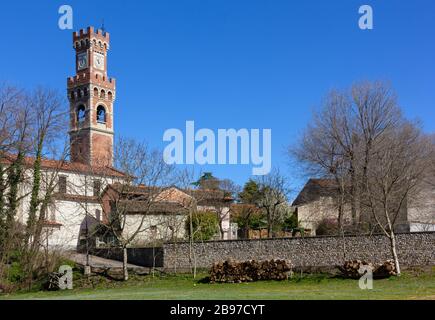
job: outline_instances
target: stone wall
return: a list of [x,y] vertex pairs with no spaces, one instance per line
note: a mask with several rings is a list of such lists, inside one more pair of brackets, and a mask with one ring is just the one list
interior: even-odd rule
[[[153,248],[150,247],[146,248],[127,248],[127,262],[138,266],[149,267],[163,267],[163,249],[160,247]],[[122,249],[118,248],[95,248],[91,250],[91,254],[104,258],[123,262],[123,253]]]
[[[332,267],[341,263],[345,260],[360,259],[376,263],[391,259],[389,239],[382,235],[374,235],[372,236],[317,237],[274,239],[215,241],[195,243],[193,247],[198,268],[208,268],[215,262],[227,259],[246,260],[254,259],[259,260],[277,258],[290,260],[295,268],[313,268]],[[403,266],[416,266],[435,265],[435,232],[422,232],[420,233],[407,233],[397,234],[397,241],[399,260]],[[188,242],[170,243],[164,244],[164,268],[169,271],[174,270],[186,270],[190,268],[189,255],[190,246]]]

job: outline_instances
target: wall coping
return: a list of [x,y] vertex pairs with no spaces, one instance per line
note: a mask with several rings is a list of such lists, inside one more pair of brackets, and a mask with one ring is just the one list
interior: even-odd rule
[[[244,242],[258,242],[267,241],[286,240],[290,240],[294,241],[304,239],[302,240],[309,239],[319,239],[334,238],[338,238],[342,239],[344,236],[336,235],[328,235],[324,236],[317,236],[295,237],[283,237],[275,238],[253,239],[243,239],[221,240],[194,241],[193,244],[221,243]],[[377,233],[375,234],[345,235],[344,238],[369,237],[380,237],[378,236],[386,237],[386,235],[382,233]],[[421,231],[417,232],[399,232],[395,233],[396,236],[405,234],[406,235],[427,234],[431,234],[435,235],[435,231]],[[192,243],[189,241],[181,241],[177,242],[167,242],[163,243],[163,248],[165,245],[188,244]]]

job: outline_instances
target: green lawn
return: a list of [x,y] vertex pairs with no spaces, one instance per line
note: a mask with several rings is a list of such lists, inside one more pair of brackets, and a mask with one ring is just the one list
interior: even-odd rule
[[401,277],[379,280],[375,280],[373,290],[360,290],[357,280],[347,280],[325,276],[305,276],[301,279],[298,274],[288,281],[278,282],[271,281],[237,284],[211,284],[203,283],[186,275],[153,277],[149,276],[134,279],[130,282],[115,282],[100,284],[93,288],[84,288],[58,292],[37,292],[0,296],[0,299],[181,299],[185,300],[190,299],[286,299],[431,299],[435,299],[435,272],[417,275],[405,274]]

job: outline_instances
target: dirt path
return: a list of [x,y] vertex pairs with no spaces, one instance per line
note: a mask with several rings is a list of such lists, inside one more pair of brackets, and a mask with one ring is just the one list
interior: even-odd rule
[[[122,268],[122,262],[115,260],[108,259],[92,255],[89,255],[89,263],[92,268]],[[79,253],[75,252],[68,252],[68,258],[80,265],[84,266],[86,263],[86,254]],[[149,273],[151,270],[148,268],[131,264],[128,264],[128,269],[134,271],[144,274]]]

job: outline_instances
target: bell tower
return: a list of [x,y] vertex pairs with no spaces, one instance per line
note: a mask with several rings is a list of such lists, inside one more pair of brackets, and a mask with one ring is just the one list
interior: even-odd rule
[[67,79],[67,90],[70,107],[70,157],[72,162],[78,162],[94,166],[112,166],[113,158],[113,116],[116,87],[115,80],[107,77],[107,56],[110,38],[109,33],[102,30],[95,30],[92,26],[73,34],[73,44],[76,54],[76,75]]

